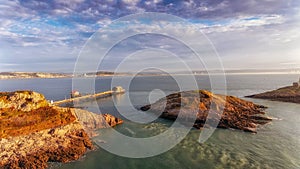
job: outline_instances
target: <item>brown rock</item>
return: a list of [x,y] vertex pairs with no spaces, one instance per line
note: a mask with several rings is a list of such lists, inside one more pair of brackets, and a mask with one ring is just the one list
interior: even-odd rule
[[30,91],[19,91],[15,92],[10,92],[0,93],[0,168],[47,168],[47,162],[67,162],[79,159],[88,149],[93,149],[93,145],[88,135],[89,131],[116,125],[122,123],[123,121],[110,115],[98,115],[84,110],[56,107],[48,104],[43,95]]
[[259,105],[231,96],[225,96],[216,94],[203,90],[197,91],[190,91],[175,93],[163,98],[152,104],[141,107],[141,110],[146,111],[148,110],[157,113],[161,113],[161,117],[168,119],[175,120],[178,116],[179,112],[181,110],[183,118],[188,118],[196,115],[196,120],[194,123],[194,127],[198,128],[202,128],[207,119],[208,114],[210,111],[212,118],[208,120],[215,121],[220,120],[217,127],[222,128],[233,128],[242,130],[250,132],[256,132],[256,129],[259,124],[264,124],[272,120],[270,117],[262,116],[265,114],[262,110],[266,107]]
[[31,111],[38,108],[43,107],[49,106],[49,104],[43,95],[39,93],[31,91],[18,91],[14,92],[0,92],[0,108],[14,109],[18,109],[20,111]]
[[103,116],[107,124],[112,127],[118,125],[118,124],[122,124],[123,122],[124,121],[120,119],[113,116],[109,114],[103,114]]
[[40,131],[25,135],[16,136],[14,137],[2,138],[0,142],[0,168],[47,168],[47,162],[67,162],[75,160],[79,158],[85,153],[87,149],[92,149],[93,145],[90,139],[85,132],[79,122],[74,122],[63,126],[45,130]]
[[278,101],[289,102],[296,103],[300,103],[300,87],[296,86],[288,86],[286,87],[280,88],[276,90],[265,92],[263,93],[246,96],[246,97],[255,98],[271,100]]
[[95,136],[98,134],[94,131],[100,128],[104,128],[113,127],[119,124],[122,124],[123,122],[124,121],[120,119],[113,116],[109,114],[97,114],[89,112],[85,110],[79,109],[72,109],[73,112],[76,116],[80,122],[83,126],[85,130],[88,134],[91,137]]

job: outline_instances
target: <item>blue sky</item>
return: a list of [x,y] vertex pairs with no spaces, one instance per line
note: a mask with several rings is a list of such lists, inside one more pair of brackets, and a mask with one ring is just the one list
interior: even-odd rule
[[[46,0],[42,1],[30,0],[1,0],[0,5],[0,71],[37,71],[60,72],[72,72],[77,57],[87,40],[99,29],[119,18],[127,15],[148,12],[157,12],[171,14],[185,19],[198,26],[213,43],[221,58],[225,69],[251,69],[286,68],[300,68],[300,34],[298,30],[300,26],[300,2],[296,0],[249,0],[245,1],[235,0],[192,0],[182,1],[160,0],[74,0]],[[120,52],[135,50],[134,41],[142,46],[145,39],[138,38],[128,42]],[[150,47],[165,46],[175,43],[162,38]],[[105,69],[112,69],[109,65],[114,62],[118,54],[116,50],[112,59],[107,61]],[[200,69],[196,65],[193,69]]]

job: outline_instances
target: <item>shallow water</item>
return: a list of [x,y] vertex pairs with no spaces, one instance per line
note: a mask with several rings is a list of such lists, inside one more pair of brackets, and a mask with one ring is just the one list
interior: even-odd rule
[[[255,99],[246,99],[269,107],[266,111],[267,115],[277,118],[271,123],[260,127],[257,134],[246,133],[238,130],[233,130],[217,129],[212,136],[205,143],[201,144],[198,142],[200,130],[192,130],[185,139],[169,151],[154,157],[136,159],[121,157],[110,153],[105,150],[100,148],[96,151],[91,152],[78,161],[65,164],[55,164],[50,168],[58,168],[63,169],[76,168],[95,169],[93,168],[114,169],[125,169],[170,168],[187,169],[202,168],[207,169],[214,168],[218,169],[227,168],[243,168],[272,169],[276,168],[281,169],[300,169],[300,104],[288,103]],[[241,97],[243,96],[273,89],[291,84],[294,80],[298,79],[298,75],[232,75],[227,77],[227,93],[233,95]],[[58,100],[66,97],[71,89],[72,79],[27,79],[23,80],[1,80],[0,87],[2,91],[21,89],[31,89],[44,93],[48,99]],[[132,103],[147,103],[149,91],[157,88],[169,93],[177,90],[178,86],[174,85],[172,79],[165,77],[138,77],[131,86],[130,96]],[[101,139],[105,140],[105,135],[110,134],[114,129],[130,137],[148,137],[164,132],[173,122],[162,119],[159,119],[149,124],[139,124],[132,122],[126,120],[124,124],[118,126],[113,129],[103,129],[99,131],[102,135]],[[101,112],[113,114],[117,116],[122,116],[114,107],[111,98],[100,100],[97,101]],[[103,91],[109,89],[110,81],[110,77],[96,79],[97,91]],[[198,85],[202,88],[209,89],[208,76],[197,76]],[[123,103],[126,96],[125,94],[114,99],[127,110]],[[89,110],[95,110],[99,107],[92,107],[86,104]]]
[[[281,119],[274,121],[270,124],[260,127],[257,134],[246,133],[236,130],[231,130],[217,129],[211,138],[203,144],[198,143],[200,130],[192,130],[184,140],[174,148],[167,152],[158,156],[142,159],[133,159],[116,156],[102,149],[88,154],[81,161],[65,164],[59,167],[64,169],[77,167],[82,168],[119,168],[183,168],[249,168],[268,168],[272,169],[277,168],[297,169],[300,165],[299,152],[300,146],[299,142],[300,138],[299,113],[300,105],[289,103],[279,103],[270,101],[252,100],[257,103],[265,105],[269,107],[268,111],[268,115]],[[136,133],[141,137],[152,136],[163,132],[170,125],[169,121],[160,120],[159,122],[150,124],[144,126],[128,122],[115,128],[117,130],[126,135],[137,138]],[[101,138],[105,139],[105,135],[108,134],[110,129],[104,129],[106,133]]]

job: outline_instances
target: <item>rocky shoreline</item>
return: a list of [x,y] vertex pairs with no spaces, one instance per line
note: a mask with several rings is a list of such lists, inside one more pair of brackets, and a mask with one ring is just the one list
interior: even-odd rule
[[[108,114],[99,115],[80,109],[70,108],[66,108],[50,105],[42,94],[31,91],[18,91],[14,92],[0,92],[0,168],[47,168],[49,162],[70,162],[78,159],[88,151],[95,148],[91,139],[98,134],[95,130],[114,126],[124,122],[120,119]],[[195,128],[202,128],[207,119],[208,113],[211,112],[213,116],[212,121],[220,119],[218,126],[220,128],[232,128],[254,133],[256,133],[258,126],[271,122],[272,118],[266,116],[264,110],[266,107],[231,96],[217,95],[203,89],[198,91],[189,91],[174,93],[167,96],[152,104],[141,107],[143,111],[150,111],[156,113],[161,113],[160,116],[167,119],[174,120],[178,117],[179,109],[183,112],[183,118],[195,115],[197,120],[193,123]]]
[[152,104],[141,107],[141,110],[148,111],[160,114],[160,117],[172,120],[175,120],[178,116],[180,109],[183,114],[183,117],[187,117],[196,116],[196,120],[193,126],[199,129],[203,127],[207,119],[208,113],[211,112],[213,117],[212,121],[220,119],[218,126],[220,128],[230,128],[237,129],[249,132],[256,133],[258,126],[269,122],[273,119],[265,115],[263,111],[266,107],[259,105],[257,105],[251,102],[243,100],[233,96],[226,96],[222,95],[214,94],[208,91],[202,90],[197,91],[188,91],[171,94],[164,98],[163,98]]
[[96,129],[114,126],[123,122],[122,120],[108,114],[98,115],[81,109],[65,108],[50,105],[46,100],[42,94],[30,91],[18,91],[14,92],[0,92],[0,168],[46,168],[48,162],[67,162],[79,159],[88,149],[93,150],[94,146],[90,138],[94,136]]
[[39,78],[68,78],[72,77],[72,74],[62,73],[54,73],[36,72],[0,72],[0,79],[22,79]]
[[300,104],[300,87],[298,86],[286,86],[288,87],[283,87],[272,91],[268,91],[263,93],[246,96],[244,97],[254,98],[265,99],[274,101],[278,101],[287,102],[296,103]]

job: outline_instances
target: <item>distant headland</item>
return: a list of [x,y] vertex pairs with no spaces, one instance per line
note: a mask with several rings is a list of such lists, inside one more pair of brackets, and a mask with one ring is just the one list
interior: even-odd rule
[[[63,78],[82,77],[90,78],[95,77],[116,76],[131,76],[136,74],[134,73],[129,73],[125,72],[123,73],[121,72],[119,73],[107,71],[100,71],[96,72],[91,72],[78,74],[68,73],[58,73],[38,72],[0,72],[0,79],[23,79],[42,78]],[[135,76],[157,76],[168,75],[166,74],[152,72],[147,72],[143,73],[139,73]]]
[[87,77],[104,76],[123,75],[125,74],[115,74],[114,72],[102,71],[98,71],[100,72],[90,73],[84,73],[76,75],[75,75],[72,73],[59,73],[41,72],[0,72],[0,79],[23,79],[40,78],[63,78],[82,77]]
[[0,72],[0,79],[20,79],[37,78],[65,78],[72,77],[72,74],[64,73],[55,73],[37,72]]
[[0,72],[0,79],[12,79],[47,78],[61,78],[84,77],[91,78],[94,77],[117,76],[162,76],[185,75],[239,75],[250,75],[273,74],[300,74],[300,69],[247,69],[225,70],[198,70],[186,71],[174,70],[167,72],[163,72],[158,70],[154,70],[147,70],[140,72],[116,72],[108,70],[100,70],[95,72],[75,73],[77,74],[69,73],[64,73],[42,72]]
[[270,100],[287,102],[298,103],[300,104],[300,78],[298,82],[293,82],[291,86],[288,86],[284,87],[271,91],[265,92],[263,93],[246,96],[246,97],[255,98],[266,99]]

